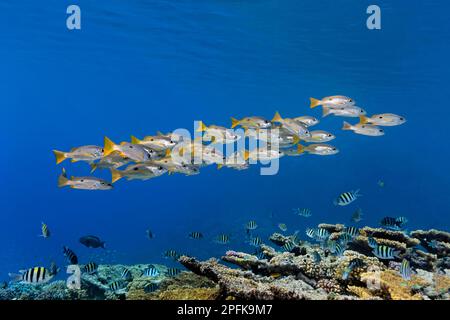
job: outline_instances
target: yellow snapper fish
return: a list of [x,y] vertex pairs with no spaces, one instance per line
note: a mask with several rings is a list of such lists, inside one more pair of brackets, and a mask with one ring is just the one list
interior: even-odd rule
[[275,150],[267,147],[260,147],[250,151],[245,150],[244,152],[243,152],[245,160],[249,159],[256,162],[257,161],[270,161],[276,159],[278,159],[284,156],[283,152],[279,150]]
[[272,122],[277,122],[281,123],[282,127],[291,133],[299,137],[300,138],[306,137],[310,137],[310,133],[306,125],[300,122],[293,119],[287,118],[283,119],[279,113],[280,112],[276,112],[272,120]]
[[350,106],[355,104],[354,100],[348,97],[339,95],[334,95],[336,96],[331,96],[325,97],[319,100],[311,97],[310,100],[310,108],[314,108],[320,105],[325,105],[333,107],[344,106]]
[[362,116],[366,114],[365,110],[359,107],[355,106],[344,106],[335,108],[331,108],[327,106],[322,106],[323,112],[323,117],[325,117],[331,114],[335,116],[348,117],[358,117]]
[[235,142],[240,139],[240,136],[234,133],[234,131],[224,127],[213,125],[207,126],[204,122],[200,121],[199,126],[195,132],[204,132],[203,136],[203,140],[207,141],[211,141],[213,143],[222,143],[222,144]]
[[130,159],[136,162],[144,162],[148,161],[152,159],[152,154],[157,154],[156,151],[148,150],[142,146],[137,144],[133,144],[128,142],[123,142],[119,145],[116,144],[108,138],[106,136],[104,139],[104,156],[107,156],[113,152],[118,151],[122,157]]
[[305,142],[320,143],[328,142],[336,138],[334,135],[328,132],[321,130],[313,130],[315,131],[310,131],[311,137],[306,137],[301,140],[304,140]]
[[178,142],[173,141],[171,138],[163,136],[147,136],[145,137],[141,140],[135,137],[136,136],[131,136],[131,142],[132,144],[141,145],[147,148],[149,148],[156,151],[165,151],[166,149],[170,149],[174,147],[177,143]]
[[128,180],[133,180],[137,179],[142,180],[147,180],[156,177],[160,176],[168,171],[168,170],[161,166],[156,165],[152,163],[142,163],[138,164],[129,165],[125,170],[121,171],[114,168],[110,168],[112,176],[112,183],[114,183],[120,179],[124,177]]
[[383,136],[384,134],[384,130],[372,125],[359,123],[355,125],[352,125],[344,121],[343,127],[342,130],[350,130],[358,134],[369,136]]
[[156,160],[152,161],[152,163],[160,166],[167,170],[169,174],[178,173],[182,173],[188,175],[195,175],[200,172],[199,167],[190,163],[185,162],[184,158],[177,158],[171,155],[171,153],[168,149],[167,152],[166,157]]
[[98,161],[98,162],[90,164],[91,168],[91,173],[92,173],[97,169],[101,169],[118,168],[129,163],[131,159],[125,158],[123,158],[118,151],[113,152],[107,156],[105,156]]
[[313,144],[306,146],[302,146],[300,143],[298,146],[298,152],[301,153],[306,152],[310,154],[319,155],[323,155],[321,156],[328,155],[333,155],[338,153],[339,151],[336,147],[326,144]]
[[186,139],[185,138],[183,135],[171,132],[165,134],[159,131],[157,131],[157,136],[162,137],[170,138],[173,141],[177,143],[182,141]]
[[72,177],[68,180],[65,169],[63,167],[62,173],[58,179],[58,187],[62,187],[69,186],[70,188],[84,190],[109,190],[113,188],[112,184],[102,179],[94,177]]
[[68,152],[64,152],[56,150],[53,150],[56,158],[56,165],[62,162],[66,159],[72,159],[72,162],[85,161],[92,162],[99,159],[103,156],[103,150],[101,147],[93,145],[89,145],[83,146],[73,148]]
[[49,282],[55,275],[53,271],[49,270],[44,267],[36,267],[26,270],[20,270],[18,274],[14,274],[10,273],[9,275],[12,279],[14,281],[20,282],[25,284],[29,284],[36,285],[43,284]]
[[319,121],[317,118],[310,116],[300,116],[292,119],[296,121],[302,123],[308,127],[314,126],[315,125],[319,123]]
[[366,124],[367,123],[378,126],[395,126],[400,125],[406,122],[406,120],[404,117],[389,113],[384,113],[386,114],[377,114],[370,117],[362,116],[360,118],[360,123]]
[[281,127],[275,127],[277,128],[265,129],[245,129],[245,137],[251,137],[257,140],[265,142],[269,144],[275,144],[277,143],[281,146],[286,146],[293,145],[299,142],[300,138],[286,130]]
[[231,128],[234,128],[239,125],[244,128],[257,128],[266,129],[271,127],[271,122],[261,117],[255,116],[249,116],[251,117],[246,117],[240,120],[238,120],[232,117],[231,120],[232,120],[232,124]]
[[249,164],[239,152],[235,152],[226,158],[224,164],[218,164],[216,168],[220,169],[224,166],[228,168],[231,168],[237,170],[245,170],[249,168]]

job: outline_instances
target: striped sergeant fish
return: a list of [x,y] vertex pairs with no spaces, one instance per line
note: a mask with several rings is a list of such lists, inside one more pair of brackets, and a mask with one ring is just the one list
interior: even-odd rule
[[315,250],[312,254],[313,261],[316,263],[320,263],[321,262],[321,258],[320,254],[316,251]]
[[152,293],[159,289],[159,286],[155,283],[149,283],[151,284],[147,284],[144,288],[144,292],[147,293]]
[[397,250],[396,250],[393,248],[383,245],[378,245],[373,249],[372,253],[377,257],[380,259],[393,259],[398,256],[400,252]]
[[397,224],[401,227],[403,227],[408,221],[406,217],[401,216],[401,217],[396,218],[396,220]]
[[53,278],[55,274],[48,270],[44,267],[35,267],[27,270],[21,270],[20,269],[19,274],[14,274],[10,273],[9,275],[12,279],[14,281],[19,281],[26,284],[33,284],[35,285],[47,283],[49,281]]
[[337,256],[341,256],[345,250],[345,247],[337,242],[335,241],[329,241],[327,244],[327,246],[331,252],[332,253]]
[[172,249],[170,249],[164,252],[164,257],[169,258],[173,258],[171,259],[177,260],[180,256],[180,254],[176,251]]
[[98,268],[98,265],[94,262],[89,262],[89,263],[83,266],[82,271],[89,274],[93,274],[93,273],[97,272]]
[[293,241],[289,240],[284,243],[283,247],[282,247],[285,251],[290,252],[296,247],[295,243]]
[[368,243],[369,247],[374,248],[376,248],[378,245],[376,241],[373,237],[368,237]]
[[400,273],[403,279],[406,280],[410,280],[411,278],[412,271],[411,268],[410,263],[408,260],[404,259],[403,260],[400,266]]
[[334,205],[344,206],[348,205],[354,201],[359,197],[363,195],[359,194],[359,189],[355,191],[353,191],[345,192],[339,195],[339,197],[333,201]]
[[176,268],[168,268],[166,272],[167,275],[171,277],[172,277],[176,276],[182,272],[180,269]]
[[252,220],[253,221],[249,221],[246,225],[246,229],[249,230],[255,230],[258,226],[256,222]]
[[297,209],[293,209],[294,213],[300,216],[304,217],[308,218],[306,217],[311,217],[312,213],[310,209],[306,208],[295,208]]
[[393,230],[399,230],[401,226],[400,224],[397,220],[397,218],[391,217],[385,217],[380,221],[380,225],[385,228]]
[[353,270],[357,268],[361,268],[365,265],[362,259],[358,258],[354,258],[356,259],[352,259],[349,264],[344,270],[342,277],[343,280],[347,280],[350,274]]
[[355,227],[351,226],[353,227],[348,227],[344,228],[344,232],[354,238],[355,237],[359,235],[360,233],[359,229]]
[[228,244],[230,242],[230,238],[229,236],[225,234],[221,234],[216,237],[215,242],[219,243],[220,244]]
[[131,281],[133,277],[131,271],[127,268],[123,268],[121,275],[121,278],[127,281]]
[[269,258],[264,252],[261,248],[257,248],[254,253],[255,256],[260,260],[267,259]]
[[109,285],[109,289],[115,293],[122,293],[126,290],[127,286],[127,283],[124,281],[118,280],[113,282]]
[[190,237],[188,238],[195,239],[203,239],[203,234],[200,232],[191,232],[188,236]]
[[329,231],[323,228],[317,228],[315,231],[315,238],[318,240],[322,241],[327,239],[330,235]]
[[78,258],[74,252],[69,248],[65,246],[64,245],[63,250],[64,255],[69,263],[74,265],[78,264]]
[[339,237],[339,242],[342,244],[347,244],[352,241],[353,241],[353,237],[350,234],[346,233],[342,233]]
[[306,230],[306,235],[310,238],[314,239],[315,237],[315,229],[309,228],[307,229]]
[[144,270],[143,275],[147,277],[156,277],[160,275],[160,272],[152,265],[149,266],[149,267]]
[[42,224],[41,229],[41,236],[46,239],[50,237],[50,233],[51,234],[49,229],[47,225],[43,222],[40,224]]
[[249,243],[250,245],[258,247],[259,246],[263,243],[262,239],[259,237],[252,237],[249,241]]

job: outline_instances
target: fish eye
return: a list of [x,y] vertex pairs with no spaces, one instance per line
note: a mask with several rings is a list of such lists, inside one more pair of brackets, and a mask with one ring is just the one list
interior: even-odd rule
[[161,167],[158,167],[159,170],[163,170],[163,167],[159,166]]
[[270,122],[268,120],[264,120],[264,123],[268,124]]
[[336,148],[332,148],[333,151],[336,151]]
[[106,183],[102,182],[99,184],[103,185]]
[[131,145],[129,145],[129,148],[133,148],[133,146]]
[[101,152],[104,153],[104,149],[102,147]]
[[379,119],[382,119],[384,117],[380,116],[379,115]]
[[400,117],[400,120],[403,121],[405,119],[402,117]]
[[351,99],[349,99],[349,102],[353,102],[353,100]]
[[140,168],[136,167],[132,169],[135,171],[140,170],[138,169]]
[[360,112],[363,113],[364,112],[361,108]]
[[84,179],[81,179],[80,182],[84,182]]
[[326,135],[329,137],[332,137],[332,135],[330,134]]
[[384,131],[381,129],[378,131],[381,133]]

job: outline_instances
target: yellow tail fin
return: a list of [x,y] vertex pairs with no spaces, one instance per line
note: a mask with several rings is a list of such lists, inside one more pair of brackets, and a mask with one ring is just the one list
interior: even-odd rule
[[196,130],[196,132],[202,132],[207,130],[207,126],[201,121],[199,121],[199,126]]
[[91,163],[90,165],[91,169],[90,173],[93,173],[97,168],[97,164],[95,163]]
[[300,140],[299,136],[295,135],[294,134],[293,143],[294,145],[299,143],[300,141]]
[[314,108],[320,105],[321,103],[321,101],[317,99],[311,97],[310,100],[310,108]]
[[52,151],[54,152],[56,159],[56,164],[58,164],[62,162],[67,158],[65,153],[60,151],[54,150]]
[[351,130],[351,126],[352,128],[351,124],[347,123],[349,122],[344,121],[343,124],[343,126],[342,130]]
[[106,156],[110,154],[116,150],[116,146],[114,142],[112,142],[109,138],[105,136],[104,139],[104,152],[103,156]]
[[369,118],[365,116],[360,116],[359,119],[360,119],[360,123],[363,124],[367,124],[369,122]]
[[239,125],[240,121],[232,117],[231,118],[232,124],[231,128],[234,128]]
[[246,162],[249,158],[250,153],[249,152],[248,150],[244,150],[243,153],[244,162],[245,160]]
[[134,144],[140,144],[142,141],[134,136],[132,134],[131,139],[131,143]]
[[325,117],[329,115],[330,113],[330,108],[325,106],[323,106],[322,109],[323,110],[322,117]]
[[282,118],[278,111],[277,111],[274,116],[272,120],[272,122],[279,122],[283,119]]
[[217,168],[218,170],[222,168],[223,166],[223,164],[217,164]]
[[297,146],[297,153],[300,154],[305,152],[305,147],[299,143]]
[[171,149],[167,149],[166,148],[165,157],[170,157],[171,155]]
[[58,178],[58,187],[63,187],[69,185],[69,179],[67,178],[65,169],[63,168],[62,172]]
[[122,172],[116,169],[112,168],[109,170],[111,170],[112,178],[112,183],[114,183],[122,178],[123,176]]

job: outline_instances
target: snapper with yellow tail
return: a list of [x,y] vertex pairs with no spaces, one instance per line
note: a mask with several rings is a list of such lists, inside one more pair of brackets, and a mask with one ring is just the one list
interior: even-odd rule
[[350,106],[354,105],[355,103],[353,99],[345,96],[339,95],[334,95],[336,96],[331,96],[325,97],[319,100],[311,97],[310,100],[310,108],[314,108],[321,105],[323,106],[326,105],[331,107]]
[[331,114],[335,116],[346,117],[358,117],[363,116],[367,113],[366,112],[365,110],[359,107],[355,106],[330,107],[331,106],[324,105],[322,108],[323,110],[323,117],[325,117]]
[[369,136],[380,136],[384,135],[384,130],[379,128],[379,127],[368,124],[359,123],[354,125],[349,124],[349,123],[344,121],[342,130],[350,130],[357,134]]
[[407,121],[404,117],[390,113],[386,113],[384,114],[377,114],[370,117],[362,116],[360,118],[360,123],[366,124],[366,123],[378,126],[395,126],[403,124]]
[[116,151],[124,158],[130,159],[136,162],[145,162],[151,160],[153,156],[157,155],[157,152],[153,150],[149,150],[143,147],[142,145],[125,142],[120,143],[120,145],[115,144],[113,141],[106,137],[104,139],[104,156],[107,156]]
[[71,159],[72,162],[82,161],[86,161],[91,163],[96,160],[100,159],[103,155],[103,151],[102,147],[97,146],[93,145],[86,145],[88,146],[83,146],[72,148],[69,152],[65,152],[56,150],[52,150],[56,158],[56,164],[60,163],[67,159]]
[[210,141],[213,143],[218,143],[225,144],[232,143],[240,139],[240,136],[234,133],[233,130],[220,126],[212,125],[208,126],[203,122],[199,120],[199,126],[196,130],[196,132],[203,132],[203,141]]
[[277,122],[281,124],[283,129],[287,130],[288,131],[292,134],[299,137],[300,138],[306,137],[310,137],[311,136],[307,126],[303,123],[289,118],[282,118],[279,112],[276,112],[272,120],[272,122]]
[[121,171],[114,168],[110,168],[112,176],[112,183],[114,183],[120,179],[124,177],[128,180],[148,180],[152,178],[158,177],[167,172],[167,169],[159,165],[154,164],[150,163],[143,163],[141,164],[135,164],[128,166],[125,170]]
[[112,184],[102,179],[94,177],[76,177],[72,176],[70,179],[67,177],[65,169],[63,168],[62,172],[58,179],[58,187],[65,187],[67,186],[74,189],[87,190],[109,190],[113,188]]
[[310,154],[325,156],[326,155],[333,155],[338,153],[339,151],[336,147],[326,144],[311,144],[307,146],[304,146],[300,144],[298,144],[298,153],[300,154],[306,152]]
[[177,142],[173,140],[169,137],[161,136],[147,136],[145,137],[141,140],[135,137],[136,136],[131,136],[131,143],[137,145],[141,145],[156,151],[165,151],[166,149],[170,149],[174,147],[177,143]]
[[232,117],[231,120],[232,120],[232,124],[231,128],[234,128],[238,126],[238,125],[245,129],[250,128],[258,129],[256,128],[265,129],[270,128],[272,124],[271,123],[270,121],[258,116],[249,116],[251,117],[246,117],[240,120],[236,119]]

